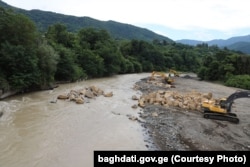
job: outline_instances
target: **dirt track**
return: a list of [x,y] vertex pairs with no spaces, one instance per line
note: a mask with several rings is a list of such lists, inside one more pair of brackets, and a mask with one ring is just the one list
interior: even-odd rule
[[[208,119],[203,118],[203,113],[196,111],[188,111],[183,109],[171,107],[169,108],[154,105],[146,106],[140,116],[143,121],[143,126],[145,126],[157,147],[161,150],[250,150],[250,114],[249,110],[250,106],[249,99],[245,98],[235,100],[232,111],[237,114],[240,121],[239,125],[228,122]],[[170,88],[174,91],[186,92],[194,90],[203,93],[211,92],[215,98],[226,97],[235,92],[237,89],[207,82],[199,81],[194,77],[187,77],[187,75],[181,75],[183,76],[175,79],[175,84],[176,88]],[[137,83],[143,93],[161,89],[161,87],[154,86],[147,84],[145,79],[143,79]],[[156,113],[158,114],[151,114]]]

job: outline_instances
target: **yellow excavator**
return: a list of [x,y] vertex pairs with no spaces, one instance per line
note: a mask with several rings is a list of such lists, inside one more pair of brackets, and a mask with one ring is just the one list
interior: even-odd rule
[[158,75],[158,76],[162,77],[163,81],[167,83],[172,85],[174,81],[170,76],[167,76],[165,72],[162,72],[154,71],[151,73],[151,77],[150,80],[154,80],[154,77]]
[[169,69],[169,73],[174,75],[175,77],[179,77],[180,75],[180,73],[172,69]]
[[235,100],[239,98],[250,98],[250,91],[236,91],[236,92],[232,94],[226,98],[221,98],[221,99],[214,101],[210,101],[210,100],[202,102],[202,107],[204,111],[204,118],[210,119],[214,119],[218,120],[227,121],[234,123],[239,123],[239,119],[238,119],[236,114],[231,112],[231,108],[234,101]]

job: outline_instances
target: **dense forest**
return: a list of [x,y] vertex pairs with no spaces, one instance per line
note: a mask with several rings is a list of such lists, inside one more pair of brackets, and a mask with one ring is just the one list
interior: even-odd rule
[[23,15],[15,13],[0,7],[0,91],[5,92],[11,90],[26,91],[51,88],[55,82],[73,82],[81,79],[108,76],[116,74],[134,73],[158,71],[167,71],[171,68],[181,71],[189,71],[196,72],[201,79],[216,81],[222,81],[227,85],[250,89],[250,57],[241,53],[231,51],[225,48],[221,49],[216,46],[209,46],[206,44],[200,44],[196,46],[190,46],[162,40],[145,41],[141,40],[119,40],[112,38],[110,34],[105,30],[90,28],[85,28],[81,29],[77,32],[70,32],[65,25],[59,23],[50,25],[45,33],[41,33],[30,19]]

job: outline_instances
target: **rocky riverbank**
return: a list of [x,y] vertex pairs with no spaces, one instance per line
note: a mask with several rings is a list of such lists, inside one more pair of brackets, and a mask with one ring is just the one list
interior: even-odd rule
[[[185,107],[184,103],[172,103],[175,105],[170,105],[165,102],[152,100],[153,102],[143,106],[143,112],[140,113],[140,121],[145,128],[148,129],[148,133],[152,138],[156,146],[160,150],[250,150],[250,113],[248,112],[249,108],[249,99],[241,99],[234,108],[232,112],[240,111],[237,115],[241,121],[239,125],[236,125],[229,122],[207,119],[203,118],[203,114],[198,105],[189,106],[190,102],[189,101]],[[229,95],[237,89],[231,88],[220,85],[199,81],[196,77],[188,75],[181,75],[183,76],[175,79],[174,87],[173,85],[171,89],[168,85],[153,84],[148,82],[148,78],[144,78],[136,83],[135,87],[143,93],[142,97],[153,92],[161,92],[163,97],[167,92],[178,92],[178,95],[182,94],[186,94],[189,92],[199,92],[205,95],[209,92],[216,97],[223,97]],[[160,93],[158,99],[161,100]],[[200,96],[202,99],[204,96]],[[139,104],[140,106],[140,99]]]

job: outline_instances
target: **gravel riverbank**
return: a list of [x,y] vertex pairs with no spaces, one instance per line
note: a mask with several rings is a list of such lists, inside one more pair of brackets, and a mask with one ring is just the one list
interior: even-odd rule
[[[166,107],[158,105],[148,105],[143,108],[143,112],[140,113],[140,119],[143,121],[142,126],[149,130],[147,131],[153,142],[159,150],[250,150],[250,112],[248,112],[250,106],[249,99],[240,99],[235,101],[235,104],[232,112],[236,112],[241,123],[235,124],[229,122],[207,119],[203,118],[203,113],[198,111],[187,110],[175,107]],[[206,93],[211,92],[216,97],[226,97],[237,90],[236,88],[231,88],[216,84],[200,81],[195,76],[189,75],[181,75],[183,76],[175,79],[174,88],[166,88],[165,86],[153,85],[147,82],[148,78],[144,78],[137,82],[136,86],[143,94],[159,90],[165,90],[182,92],[195,91]]]

